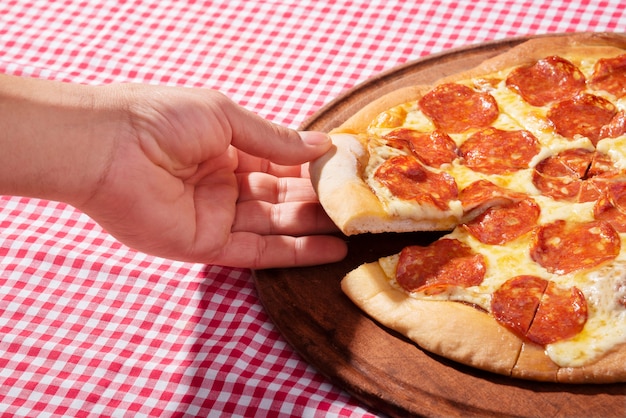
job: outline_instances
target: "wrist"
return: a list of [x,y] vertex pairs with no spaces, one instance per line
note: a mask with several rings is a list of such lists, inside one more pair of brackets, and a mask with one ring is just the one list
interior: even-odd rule
[[19,195],[66,202],[75,205],[80,205],[96,187],[110,157],[114,138],[104,138],[114,133],[114,111],[107,111],[106,101],[98,97],[99,87],[77,85],[15,77],[0,76],[0,145],[3,151],[0,157],[0,194]]

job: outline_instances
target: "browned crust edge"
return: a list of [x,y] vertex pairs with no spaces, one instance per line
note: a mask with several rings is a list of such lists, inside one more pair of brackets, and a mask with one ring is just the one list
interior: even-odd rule
[[378,262],[364,264],[347,274],[341,282],[342,291],[362,310],[379,323],[407,337],[425,350],[460,363],[483,370],[516,378],[537,381],[579,384],[597,384],[626,382],[626,344],[620,345],[594,363],[579,367],[559,367],[545,353],[542,347],[523,341],[498,323],[489,314],[464,304],[449,301],[421,300],[409,297],[403,292],[393,287]]
[[378,262],[362,265],[348,274],[341,282],[342,290],[356,305],[381,324],[404,335],[426,350],[466,365],[504,375],[510,375],[521,349],[522,341],[513,334],[498,324],[487,314],[469,306],[460,303],[444,301],[428,301],[411,298],[391,286]]

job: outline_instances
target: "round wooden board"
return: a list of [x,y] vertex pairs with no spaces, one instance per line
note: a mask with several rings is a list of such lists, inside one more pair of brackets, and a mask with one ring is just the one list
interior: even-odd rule
[[[348,300],[340,289],[340,281],[345,274],[359,265],[396,252],[410,244],[427,244],[441,235],[434,233],[364,235],[347,238],[350,254],[340,263],[304,268],[276,269],[255,271],[254,276],[259,296],[268,314],[284,337],[304,359],[332,381],[372,408],[391,416],[481,416],[626,417],[626,384],[598,385],[566,385],[517,380],[469,368],[425,352],[402,336],[373,321]],[[374,98],[403,86],[433,82],[441,77],[467,69],[528,39],[516,38],[457,49],[427,57],[404,65],[361,84],[327,105],[305,123],[301,128],[327,131],[337,126]]]

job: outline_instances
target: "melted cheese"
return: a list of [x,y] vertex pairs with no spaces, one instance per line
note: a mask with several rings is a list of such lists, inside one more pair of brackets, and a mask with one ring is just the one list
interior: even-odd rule
[[496,99],[502,112],[506,114],[520,126],[531,133],[536,137],[543,148],[541,159],[545,158],[549,155],[558,153],[566,149],[577,148],[582,148],[593,150],[593,144],[587,138],[581,137],[575,140],[569,140],[556,133],[556,131],[547,119],[547,114],[550,106],[535,107],[520,99],[520,96],[513,92],[506,86],[504,81],[501,81],[494,90],[490,92]]
[[419,110],[416,105],[408,113],[405,122],[404,127],[412,129],[419,131],[425,132],[434,131],[435,127],[431,120],[420,110]]
[[[375,193],[390,215],[406,219],[426,220],[453,219],[461,219],[463,212],[460,201],[454,200],[450,202],[448,210],[443,211],[439,208],[429,205],[425,205],[421,204],[416,201],[397,199],[391,192],[391,191],[377,180],[374,175],[379,166],[385,161],[393,156],[404,155],[404,151],[384,145],[379,145],[371,148],[369,162],[364,171],[364,177],[366,182]],[[432,169],[432,171],[442,171]]]
[[598,142],[597,147],[598,150],[608,155],[615,162],[615,166],[621,169],[626,169],[626,135],[615,138],[607,138],[602,140]]
[[[428,296],[418,293],[409,293],[410,297],[433,300],[450,300],[471,303],[490,312],[491,294],[509,278],[519,275],[534,275],[554,282],[564,288],[576,286],[584,293],[588,306],[588,318],[583,331],[573,338],[547,345],[544,351],[555,363],[563,367],[576,367],[591,363],[620,344],[626,344],[626,273],[626,234],[620,234],[622,250],[616,260],[595,271],[584,271],[561,275],[551,273],[531,259],[530,252],[533,236],[530,232],[504,245],[486,245],[476,240],[462,227],[458,227],[445,237],[458,239],[485,256],[487,268],[485,279],[480,285],[466,288],[452,286],[444,293]],[[500,108],[500,115],[492,126],[504,130],[526,129],[538,139],[541,149],[528,168],[508,175],[487,175],[470,170],[458,159],[440,169],[429,168],[434,171],[445,171],[454,177],[460,190],[477,180],[486,179],[503,187],[531,195],[541,208],[539,224],[546,224],[561,219],[583,222],[593,220],[593,202],[579,203],[559,202],[541,195],[532,182],[533,167],[544,159],[567,149],[582,148],[594,151],[594,145],[585,137],[569,140],[557,134],[546,116],[550,106],[536,107],[525,102],[504,84],[508,69],[481,80],[459,82],[477,90],[487,92],[494,96]],[[462,212],[459,200],[452,201],[447,212],[395,199],[386,188],[374,179],[373,174],[379,165],[391,156],[405,153],[385,146],[373,146],[370,150],[370,159],[365,171],[366,181],[392,213],[398,216],[434,219],[452,215],[461,220]],[[434,125],[419,109],[416,102],[402,105],[383,114],[370,127],[367,134],[379,137],[400,126],[423,132],[434,131]],[[626,134],[616,138],[606,138],[597,144],[598,151],[608,154],[618,168],[626,169]],[[394,255],[378,260],[393,287],[402,290],[394,278],[399,255]],[[595,59],[572,60],[588,78],[592,74]],[[607,92],[592,92],[609,100],[620,110],[626,111],[626,98],[617,99]],[[475,129],[463,133],[450,135],[458,147],[474,133]]]
[[[571,339],[546,345],[546,354],[558,365],[564,367],[575,367],[590,363],[611,350],[617,345],[626,343],[626,308],[616,302],[621,296],[615,292],[620,285],[626,287],[626,252],[622,252],[616,261],[597,271],[584,271],[576,274],[560,275],[550,273],[530,258],[529,250],[531,234],[527,234],[504,246],[490,246],[480,243],[469,235],[454,231],[453,235],[487,257],[488,272],[482,284],[475,289],[469,288],[467,292],[468,296],[478,293],[492,293],[508,278],[525,274],[535,275],[554,282],[564,288],[577,287],[584,293],[588,306],[588,319],[581,333]],[[539,223],[547,223],[562,218],[568,213],[567,219],[575,221],[592,221],[593,203],[576,204],[569,206],[543,198],[542,212]],[[474,301],[466,296],[455,298],[461,301],[471,302],[479,304],[484,298],[480,298]],[[621,234],[622,248],[626,248],[626,234]],[[503,278],[502,272],[507,272]]]
[[584,294],[588,305],[588,319],[581,333],[568,340],[560,341],[546,346],[546,352],[551,359],[561,366],[577,367],[590,363],[597,359],[617,345],[626,343],[626,308],[617,301],[623,295],[616,291],[626,285],[626,264],[622,261],[609,265],[597,271],[576,277],[572,280]]
[[[445,237],[458,239],[486,257],[487,273],[481,285],[466,288],[452,287],[445,293],[429,296],[414,292],[409,294],[410,297],[433,300],[449,300],[470,303],[490,312],[491,294],[510,278],[520,275],[534,275],[554,282],[564,288],[575,286],[581,290],[586,298],[588,310],[588,319],[581,333],[573,338],[546,345],[545,353],[560,367],[578,367],[592,362],[611,350],[617,345],[626,343],[626,308],[617,301],[626,296],[626,256],[623,252],[616,261],[597,271],[560,275],[550,273],[538,264],[533,262],[529,253],[529,244],[532,238],[532,233],[528,233],[504,246],[482,244],[460,227]],[[395,279],[395,267],[399,258],[395,255],[378,260],[393,287],[402,291]],[[578,217],[582,220],[589,217],[587,205],[580,204]],[[553,219],[558,210],[554,204],[555,213],[545,217],[546,221]],[[626,236],[622,235],[622,247],[626,248]]]

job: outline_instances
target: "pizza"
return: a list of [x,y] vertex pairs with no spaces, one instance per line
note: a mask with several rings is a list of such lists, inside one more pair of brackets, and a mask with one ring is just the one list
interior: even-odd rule
[[379,323],[405,336],[425,350],[472,367],[521,379],[571,383],[626,383],[626,36],[615,34],[572,34],[532,39],[465,72],[445,77],[432,85],[407,87],[376,99],[330,133],[335,147],[310,165],[311,179],[323,207],[345,235],[390,232],[442,231],[438,238],[428,245],[413,245],[353,269],[341,281],[342,290],[357,306]]

